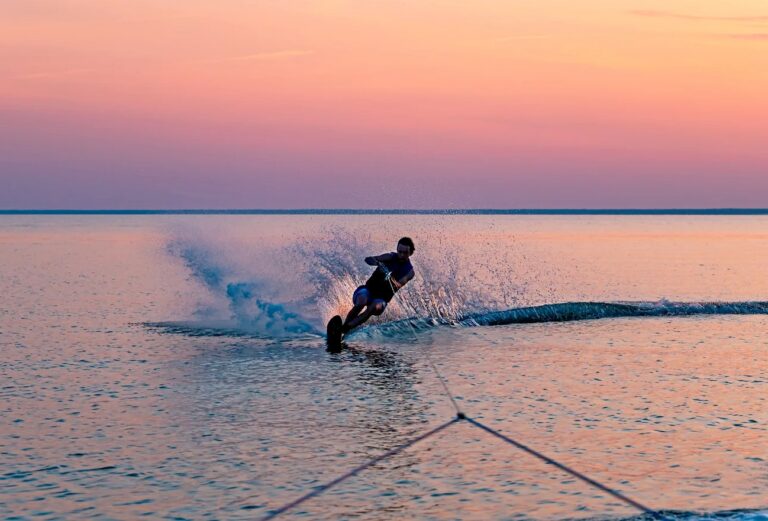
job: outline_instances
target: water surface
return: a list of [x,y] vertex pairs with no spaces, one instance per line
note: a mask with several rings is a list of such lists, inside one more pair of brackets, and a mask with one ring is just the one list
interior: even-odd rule
[[[0,515],[10,519],[131,519],[141,515],[171,519],[254,519],[456,415],[430,362],[444,375],[459,407],[467,414],[653,508],[692,518],[718,514],[729,519],[764,519],[767,515],[768,449],[767,421],[768,315],[753,311],[768,299],[768,216],[317,215],[117,216],[7,215],[0,217],[1,462]],[[638,516],[636,511],[462,421],[283,515],[286,519],[613,519]],[[368,275],[363,256],[392,250],[402,234],[415,238],[417,278],[402,291],[384,316],[350,337],[342,353],[326,353],[321,333],[325,319],[348,308],[351,291]],[[527,323],[477,326],[468,318],[552,303],[561,315]],[[601,310],[620,302],[660,311],[654,315],[573,320],[577,302],[589,302]],[[730,312],[665,314],[680,305],[726,303]]]

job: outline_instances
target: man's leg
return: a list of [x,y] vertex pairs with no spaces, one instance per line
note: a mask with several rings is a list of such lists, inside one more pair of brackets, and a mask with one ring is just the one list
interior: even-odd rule
[[366,305],[356,305],[351,308],[351,309],[347,315],[346,319],[344,320],[344,324],[346,325],[358,317],[358,316],[365,306]]
[[345,333],[366,322],[372,315],[381,315],[386,307],[386,302],[381,299],[376,299],[370,302],[363,313],[344,323],[343,330]]

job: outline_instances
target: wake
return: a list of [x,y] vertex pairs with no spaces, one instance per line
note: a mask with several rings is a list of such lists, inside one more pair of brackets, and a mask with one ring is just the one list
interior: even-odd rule
[[[470,314],[453,319],[438,316],[428,317],[414,317],[364,326],[350,334],[348,338],[381,336],[394,338],[443,327],[453,327],[464,328],[578,321],[620,318],[687,317],[702,315],[768,315],[768,301],[722,302],[678,302],[661,301],[657,302],[572,302],[549,304]],[[233,321],[201,322],[161,322],[143,323],[146,327],[166,333],[194,336],[222,336],[268,338],[263,323]],[[300,337],[317,339],[323,336],[319,331],[304,327],[299,320],[291,330],[292,334],[286,336],[286,329],[281,326],[282,337],[290,336],[296,339]],[[274,310],[278,315],[278,322],[284,324],[287,319],[281,307]],[[261,321],[272,313],[261,314]]]

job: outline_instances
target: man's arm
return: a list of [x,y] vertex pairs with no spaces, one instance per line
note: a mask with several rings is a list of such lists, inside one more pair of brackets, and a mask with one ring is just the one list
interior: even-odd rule
[[380,262],[384,262],[387,261],[392,260],[393,256],[396,256],[396,254],[390,253],[386,253],[376,256],[366,257],[364,260],[368,265],[375,266]]
[[411,270],[411,271],[399,280],[391,279],[392,283],[396,290],[398,290],[401,288],[409,281],[415,276],[414,270]]

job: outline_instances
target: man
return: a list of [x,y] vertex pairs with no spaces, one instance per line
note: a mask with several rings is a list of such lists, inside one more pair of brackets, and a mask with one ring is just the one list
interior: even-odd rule
[[364,285],[358,287],[353,294],[353,307],[349,312],[342,327],[342,332],[346,333],[364,323],[373,315],[381,315],[396,292],[414,277],[415,273],[409,258],[416,251],[412,238],[404,237],[397,242],[397,251],[376,256],[365,258],[366,264],[378,267],[369,278]]

